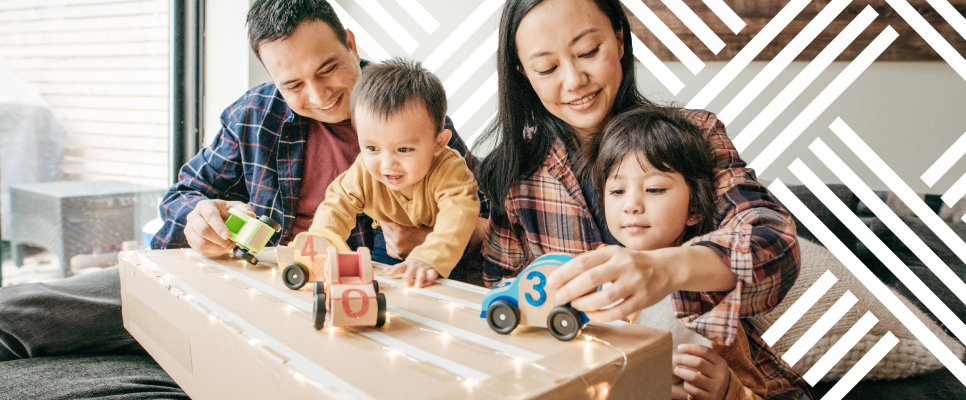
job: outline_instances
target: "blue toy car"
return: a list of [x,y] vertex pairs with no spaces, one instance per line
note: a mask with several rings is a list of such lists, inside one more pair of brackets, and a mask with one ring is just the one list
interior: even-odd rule
[[507,334],[513,331],[519,324],[537,327],[546,327],[556,339],[568,342],[578,336],[583,328],[589,320],[584,313],[576,310],[568,304],[560,305],[554,304],[555,290],[549,290],[545,287],[548,275],[574,257],[560,253],[550,253],[540,257],[520,273],[516,279],[501,283],[486,294],[482,302],[481,318],[485,318],[491,329],[500,334]]

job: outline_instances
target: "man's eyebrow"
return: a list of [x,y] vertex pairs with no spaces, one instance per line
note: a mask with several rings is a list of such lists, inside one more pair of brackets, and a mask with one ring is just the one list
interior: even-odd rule
[[[598,32],[600,28],[591,27],[577,35],[571,42],[571,44],[574,44],[585,36],[589,34]],[[544,52],[540,52],[532,54],[527,59],[530,60],[551,54],[551,53],[547,51],[542,51]]]
[[[322,64],[316,69],[315,73],[325,68],[330,64],[338,60],[336,56],[332,56],[323,61]],[[280,85],[283,86],[287,86],[292,83],[294,83],[300,80],[301,79],[295,78],[297,79],[292,79],[284,82]]]

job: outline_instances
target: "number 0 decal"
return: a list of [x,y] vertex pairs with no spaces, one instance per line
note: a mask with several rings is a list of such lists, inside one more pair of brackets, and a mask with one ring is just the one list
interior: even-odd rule
[[546,283],[546,277],[542,272],[534,270],[527,274],[526,279],[531,281],[535,278],[540,281],[532,287],[538,294],[540,298],[534,299],[530,293],[526,293],[525,297],[527,301],[531,306],[538,307],[542,305],[546,301],[547,297],[544,287]]
[[[354,288],[350,288],[343,291],[341,300],[344,313],[350,318],[355,319],[363,317],[367,312],[369,308],[369,296],[362,290]],[[349,303],[350,298],[349,293],[358,292],[362,301],[362,305],[360,311],[354,313]]]

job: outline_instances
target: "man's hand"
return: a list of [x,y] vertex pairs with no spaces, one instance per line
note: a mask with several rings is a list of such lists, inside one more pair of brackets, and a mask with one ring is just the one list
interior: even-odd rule
[[229,231],[224,222],[229,216],[229,209],[234,208],[242,211],[251,216],[255,217],[252,207],[248,204],[236,201],[212,200],[202,200],[197,203],[194,210],[188,214],[184,230],[185,237],[190,247],[199,253],[206,256],[220,255],[231,249],[233,243],[229,238]]
[[410,259],[388,268],[385,272],[391,276],[397,275],[401,273],[404,274],[402,281],[404,286],[408,286],[415,280],[413,286],[417,288],[433,283],[439,276],[438,272],[429,265],[424,262],[417,259]]
[[388,256],[398,259],[405,259],[414,248],[422,244],[428,235],[433,232],[433,228],[425,228],[407,227],[390,222],[379,222],[382,229],[386,245],[386,251]]
[[682,388],[685,393],[695,400],[720,400],[725,398],[730,384],[731,372],[725,360],[713,350],[705,346],[693,344],[680,344],[677,349],[681,354],[674,356],[672,360],[673,367],[673,374],[684,380],[683,386],[672,388],[672,392],[679,392]]

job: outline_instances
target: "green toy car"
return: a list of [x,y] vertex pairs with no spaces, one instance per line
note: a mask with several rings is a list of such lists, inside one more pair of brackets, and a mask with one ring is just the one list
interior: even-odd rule
[[274,220],[264,215],[257,218],[253,218],[241,211],[234,209],[229,209],[230,216],[225,222],[230,232],[229,239],[236,243],[233,252],[235,256],[245,260],[253,265],[258,263],[258,259],[253,255],[261,252],[265,245],[275,233],[281,231],[281,225]]

